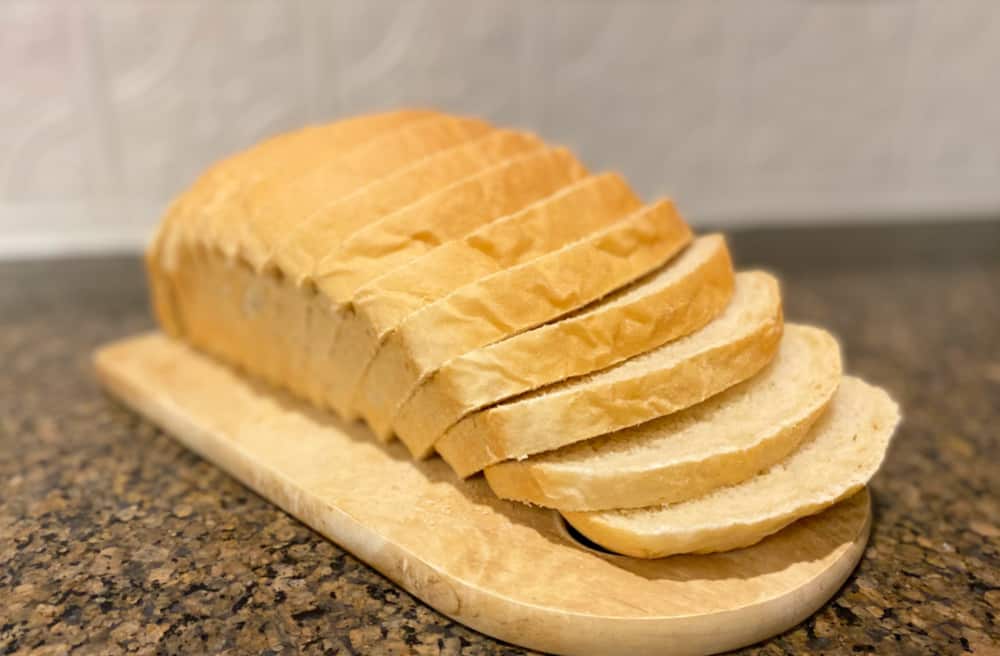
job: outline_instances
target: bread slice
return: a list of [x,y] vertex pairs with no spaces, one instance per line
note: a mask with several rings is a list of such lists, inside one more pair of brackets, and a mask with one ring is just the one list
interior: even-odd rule
[[545,145],[536,135],[508,130],[496,130],[482,137],[430,155],[401,170],[373,182],[346,196],[332,202],[298,224],[272,254],[275,266],[284,271],[301,273],[295,277],[295,284],[301,284],[315,278],[318,265],[324,257],[338,248],[347,237],[377,220],[459,181],[512,158],[542,149]]
[[787,324],[776,359],[755,376],[691,408],[637,426],[518,461],[508,461],[485,469],[488,485],[500,497],[574,512],[638,507],[685,501],[750,478],[789,455],[798,445],[835,395],[842,373],[839,347],[835,337],[820,329],[801,325]]
[[[476,280],[546,255],[609,224],[641,207],[641,201],[618,174],[604,174],[585,178],[517,212],[482,226],[462,239],[446,243],[407,265],[391,271],[359,289],[338,333],[331,364],[338,372],[336,386],[344,389],[333,392],[353,399],[362,377],[382,340],[409,314]],[[355,405],[362,415],[367,417],[363,396]]]
[[800,518],[817,513],[860,490],[874,475],[880,467],[899,419],[899,408],[884,391],[854,377],[845,377],[829,409],[814,426],[803,445],[788,458],[759,476],[687,502],[656,507],[587,513],[563,512],[565,518],[584,535],[601,546],[628,556],[654,558],[683,553],[705,553],[735,549],[751,545]]
[[691,241],[691,232],[670,201],[662,200],[643,208],[594,233],[549,254],[476,281],[414,313],[389,334],[373,360],[355,402],[378,437],[390,438],[392,421],[400,405],[424,379],[450,359],[564,315],[597,300],[666,263]]
[[384,113],[347,119],[324,125],[307,127],[293,132],[276,136],[213,165],[187,190],[171,203],[146,252],[146,262],[154,312],[167,332],[179,336],[181,328],[174,309],[175,292],[168,277],[169,271],[176,263],[178,251],[207,219],[211,210],[282,172],[308,170],[322,160],[356,147],[382,134],[412,123],[441,115],[429,110],[400,110]]
[[730,255],[722,235],[711,235],[699,238],[672,262],[617,292],[558,321],[549,323],[449,360],[423,382],[401,406],[393,423],[396,432],[414,456],[423,458],[433,452],[433,443],[453,424],[471,412],[554,382],[603,369],[699,329],[723,310],[732,296],[733,274]]
[[240,202],[223,205],[211,213],[211,220],[199,231],[206,243],[232,257],[239,256],[247,260],[251,267],[259,271],[271,262],[271,254],[283,237],[301,221],[330,203],[431,154],[474,139],[488,133],[493,128],[483,120],[442,116],[414,122],[378,137],[336,157],[332,157],[297,176],[279,175],[253,187],[240,197]]
[[719,317],[697,332],[592,375],[588,375],[552,385],[470,415],[457,422],[434,446],[460,476],[466,477],[499,462],[543,452],[637,424],[687,408],[754,375],[774,357],[782,331],[781,301],[777,279],[763,271],[737,274],[732,302]]

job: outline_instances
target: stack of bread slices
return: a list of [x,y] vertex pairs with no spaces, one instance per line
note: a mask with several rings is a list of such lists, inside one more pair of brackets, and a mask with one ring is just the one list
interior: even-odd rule
[[439,453],[462,478],[482,473],[499,497],[556,509],[585,536],[610,550],[643,558],[745,547],[860,490],[878,469],[899,418],[897,407],[884,391],[843,373],[838,340],[820,328],[784,323],[779,282],[765,271],[734,272],[723,235],[695,236],[667,198],[644,203],[617,173],[592,173],[569,152],[524,132],[502,129],[481,120],[422,110],[401,110],[313,126],[271,139],[214,165],[171,205],[146,256],[158,321],[168,333],[347,419],[363,418],[381,441],[398,436],[416,459]]

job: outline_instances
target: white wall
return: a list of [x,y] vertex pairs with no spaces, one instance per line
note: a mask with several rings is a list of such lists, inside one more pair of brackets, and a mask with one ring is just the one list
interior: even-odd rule
[[799,222],[911,215],[939,218],[1000,211],[1000,3],[995,0],[777,0],[761,1],[408,0],[303,0],[188,1],[7,0],[0,2],[0,254],[132,248],[141,244],[167,200],[215,158],[269,134],[305,123],[402,104],[430,104],[536,130],[550,140],[572,144],[592,167],[622,169],[645,194],[671,193],[695,223]]

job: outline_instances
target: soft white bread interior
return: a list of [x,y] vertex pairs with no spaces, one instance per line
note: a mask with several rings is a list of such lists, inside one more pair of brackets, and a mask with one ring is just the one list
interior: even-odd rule
[[416,458],[432,454],[434,442],[453,424],[471,412],[549,384],[602,369],[693,332],[718,315],[728,303],[734,290],[732,263],[724,238],[719,234],[699,238],[666,265],[613,294],[570,315],[449,360],[427,378],[401,406],[392,424],[397,434]]
[[828,411],[818,420],[801,447],[785,460],[756,477],[687,502],[647,508],[593,512],[563,512],[564,516],[580,533],[601,546],[622,554],[644,558],[655,558],[681,553],[704,553],[735,549],[751,545],[802,517],[817,513],[860,490],[879,469],[900,416],[898,407],[884,391],[853,377],[844,377]]
[[668,262],[691,241],[692,233],[671,202],[663,200],[638,210],[562,248],[468,284],[407,317],[396,330],[389,333],[368,368],[354,402],[378,437],[389,438],[395,412],[421,381],[449,359],[559,317],[600,298]]
[[749,478],[786,457],[797,446],[833,398],[842,375],[840,351],[836,339],[823,329],[787,323],[776,358],[757,375],[691,408],[633,427],[522,460],[510,460],[484,470],[490,487],[500,497],[569,511],[587,511],[648,506],[685,501]]
[[[602,174],[582,179],[519,211],[482,226],[463,238],[448,242],[406,265],[386,273],[358,290],[340,328],[332,359],[345,386],[354,394],[380,344],[408,315],[462,287],[485,277],[537,259],[607,226],[641,207],[641,202],[623,178],[616,174]],[[354,398],[354,404],[364,419],[379,415],[379,409],[367,405],[371,400],[362,395]],[[577,273],[569,268],[574,262],[566,261],[566,275]]]
[[434,446],[460,476],[466,477],[500,461],[532,455],[627,427],[687,408],[748,378],[763,368],[776,354],[782,331],[781,301],[777,279],[763,271],[737,274],[734,295],[725,312],[699,331],[604,370],[542,388],[468,416],[452,426]]

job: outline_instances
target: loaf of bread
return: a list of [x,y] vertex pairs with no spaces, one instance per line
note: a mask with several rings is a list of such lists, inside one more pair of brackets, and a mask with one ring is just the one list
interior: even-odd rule
[[779,282],[767,272],[735,272],[722,235],[696,237],[669,199],[643,201],[619,174],[590,172],[569,151],[528,133],[494,127],[485,121],[428,110],[400,110],[309,127],[268,140],[213,166],[169,207],[145,256],[153,307],[163,331],[345,419],[363,418],[382,441],[398,435],[416,458],[441,454],[460,478],[482,472],[499,497],[556,509],[592,541],[638,558],[738,548],[763,538],[798,518],[819,511],[868,483],[883,458],[899,413],[883,391],[842,375],[837,339],[818,328],[784,324]]

